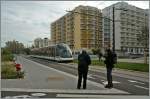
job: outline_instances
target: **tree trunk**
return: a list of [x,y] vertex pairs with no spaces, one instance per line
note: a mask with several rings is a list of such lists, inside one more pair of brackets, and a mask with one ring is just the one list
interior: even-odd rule
[[148,61],[147,52],[148,50],[146,48],[144,51],[144,63],[147,64],[148,64],[148,62],[147,59]]

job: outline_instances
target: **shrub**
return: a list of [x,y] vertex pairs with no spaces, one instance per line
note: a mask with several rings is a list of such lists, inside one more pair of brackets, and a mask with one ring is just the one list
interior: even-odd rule
[[24,73],[25,75],[24,70],[22,73],[22,70],[19,74],[19,76],[15,68],[15,65],[11,62],[3,62],[2,64],[2,68],[1,75],[2,79],[13,79],[20,78],[24,78]]
[[2,61],[12,61],[13,59],[13,55],[11,54],[5,54],[7,55],[2,55]]
[[2,61],[12,61],[14,56],[13,55],[9,49],[5,48],[3,48],[2,51]]

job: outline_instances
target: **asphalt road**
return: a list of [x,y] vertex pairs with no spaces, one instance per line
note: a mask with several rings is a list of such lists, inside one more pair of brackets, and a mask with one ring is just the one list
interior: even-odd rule
[[[114,88],[125,91],[133,95],[149,95],[149,83],[144,81],[134,80],[136,79],[131,79],[124,77],[120,77],[118,73],[118,76],[114,75],[113,76],[114,84]],[[65,64],[55,63],[57,62],[52,62],[48,60],[39,59],[35,58],[37,59],[33,58],[29,58],[32,59],[32,60],[37,62],[43,64],[52,68],[54,68],[58,70],[66,72],[71,74],[77,76],[77,69],[75,67],[71,66],[66,66]],[[95,82],[103,84],[106,82],[106,75],[105,73],[100,71],[98,72],[99,71],[94,71],[90,70],[88,74],[89,74],[88,79]]]
[[[59,63],[47,60],[40,59],[36,58],[27,57],[23,58],[20,56],[19,57],[21,58],[18,58],[21,63],[28,65],[28,69],[30,73],[35,72],[37,72],[32,74],[34,75],[28,75],[26,79],[18,81],[17,82],[25,83],[23,86],[19,84],[18,84],[14,81],[11,82],[11,86],[8,85],[3,87],[9,87],[13,89],[9,90],[4,90],[1,93],[2,97],[4,97],[8,99],[10,98],[11,99],[11,96],[15,98],[16,97],[20,98],[23,97],[29,98],[42,97],[44,98],[49,97],[58,97],[62,98],[69,97],[95,97],[99,98],[108,95],[117,95],[144,96],[148,96],[149,94],[149,82],[136,79],[137,78],[135,75],[135,78],[133,77],[130,78],[128,74],[128,76],[124,74],[117,74],[113,75],[114,84],[114,88],[128,93],[128,94],[121,93],[117,93],[117,91],[109,89],[105,89],[104,86],[105,83],[106,85],[106,75],[105,71],[101,71],[89,70],[88,76],[88,80],[96,83],[97,84],[103,85],[100,89],[99,88],[89,84],[89,90],[86,90],[86,92],[75,90],[75,92],[71,90],[66,91],[62,91],[63,88],[69,88],[73,89],[76,88],[76,83],[77,79],[73,79],[72,76],[73,76],[77,77],[77,67],[66,63]],[[47,70],[50,68],[72,75],[69,79],[69,75],[68,77],[57,78],[57,79],[61,79],[62,81],[58,82],[54,82],[44,81],[46,80],[42,77],[47,77],[47,75],[51,75],[52,74],[58,76],[58,74],[60,76],[61,75],[56,73],[56,71],[51,71]],[[41,92],[41,90],[39,91],[37,91],[37,89],[27,92],[21,91],[15,91],[17,92],[14,91],[19,89],[14,89],[12,88],[16,86],[18,87],[16,88],[30,88],[48,88],[46,89],[53,88],[62,88],[60,92],[59,91],[59,90],[56,91],[52,90],[48,90],[51,92],[45,91]],[[26,60],[30,60],[35,62],[36,63],[42,64],[47,68],[40,67],[36,67],[36,64],[34,64]],[[99,90],[101,90],[99,92],[91,91],[90,90],[92,89]],[[64,84],[63,81],[62,78],[68,80],[68,83],[65,82]],[[2,87],[8,81],[2,81]],[[62,86],[64,87],[61,86],[62,82],[64,85]],[[53,85],[57,85],[58,86],[53,86]]]

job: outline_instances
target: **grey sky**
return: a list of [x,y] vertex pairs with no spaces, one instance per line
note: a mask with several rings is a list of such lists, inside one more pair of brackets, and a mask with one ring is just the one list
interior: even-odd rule
[[[50,38],[50,26],[51,22],[52,22],[64,15],[66,12],[67,14],[66,10],[71,10],[75,7],[79,5],[88,5],[96,7],[100,9],[102,9],[113,4],[119,2],[117,1],[19,1],[3,1],[1,4],[1,33],[2,46],[4,46],[4,42],[9,40],[13,40],[14,39],[19,41],[25,44],[25,45],[30,44],[31,44],[30,41],[32,41],[36,38],[39,37],[43,38],[46,37]],[[127,1],[128,3],[133,5],[144,9],[148,9],[149,7],[149,2],[147,1]]]

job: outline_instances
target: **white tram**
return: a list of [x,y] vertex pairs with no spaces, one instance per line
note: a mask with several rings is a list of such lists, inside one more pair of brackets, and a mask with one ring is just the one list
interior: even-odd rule
[[31,50],[31,54],[33,54],[30,56],[40,58],[51,60],[53,60],[59,62],[64,62],[73,61],[72,51],[71,50],[67,44],[61,43],[62,44],[58,44],[54,45],[41,48],[35,48]]

